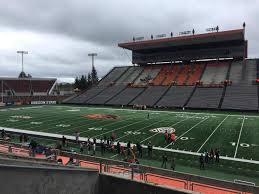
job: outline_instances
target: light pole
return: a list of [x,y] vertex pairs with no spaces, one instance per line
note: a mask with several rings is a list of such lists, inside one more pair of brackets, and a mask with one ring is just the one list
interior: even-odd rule
[[24,72],[23,58],[24,53],[25,54],[28,54],[28,51],[17,51],[17,54],[21,54],[22,56],[22,72]]
[[89,53],[88,56],[92,57],[92,69],[94,66],[94,57],[97,56],[97,53]]
[[2,98],[2,103],[4,102],[3,99],[4,98],[3,94],[4,96],[3,91],[4,91],[3,87],[4,83],[3,85],[3,79],[2,82],[2,86],[1,84],[2,88],[2,93],[1,100]]

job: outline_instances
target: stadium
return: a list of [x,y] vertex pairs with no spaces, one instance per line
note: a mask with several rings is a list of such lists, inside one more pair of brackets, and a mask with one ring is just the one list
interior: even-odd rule
[[[197,193],[259,193],[259,157],[258,148],[259,144],[258,87],[259,80],[258,75],[259,59],[248,59],[248,41],[245,37],[245,22],[242,29],[222,31],[217,27],[209,32],[198,34],[194,31],[186,31],[177,36],[172,33],[167,37],[161,35],[147,39],[133,37],[132,41],[118,44],[120,48],[132,51],[132,66],[113,67],[98,83],[87,89],[68,96],[61,94],[56,85],[57,79],[22,77],[16,78],[4,77],[0,78],[0,88],[2,100],[0,111],[0,127],[2,135],[0,147],[2,164],[0,168],[7,173],[9,178],[18,179],[15,171],[24,176],[35,179],[35,185],[39,185],[38,175],[49,184],[53,179],[59,191],[81,193],[121,193],[119,186],[130,189],[135,188],[131,193]],[[87,182],[84,189],[76,187],[85,183],[78,177],[83,177]],[[31,183],[21,180],[17,188]],[[56,193],[48,187],[44,189],[48,193]],[[18,164],[22,166],[15,168],[6,164]],[[47,180],[43,177],[50,171]],[[60,184],[68,183],[61,189]],[[39,144],[34,148],[32,142]]]

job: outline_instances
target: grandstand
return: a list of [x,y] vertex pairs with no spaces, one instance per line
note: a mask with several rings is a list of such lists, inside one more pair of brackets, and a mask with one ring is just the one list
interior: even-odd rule
[[57,94],[56,86],[57,84],[57,79],[39,78],[15,78],[3,77],[1,78],[0,79],[0,86],[1,96],[3,100],[4,103],[11,104],[15,103],[22,104],[29,104],[32,102],[48,102],[61,101],[66,98],[68,97],[66,96],[61,96]]
[[186,36],[175,37],[152,40],[136,41],[119,44],[121,48],[132,50],[132,62],[138,66],[115,67],[94,87],[82,94],[68,101],[68,103],[104,105],[126,105],[131,106],[135,104],[141,105],[145,105],[149,107],[182,108],[182,107],[204,109],[241,110],[245,110],[258,111],[258,98],[257,73],[258,59],[247,59],[247,47],[248,41],[244,38],[245,29],[227,31]]

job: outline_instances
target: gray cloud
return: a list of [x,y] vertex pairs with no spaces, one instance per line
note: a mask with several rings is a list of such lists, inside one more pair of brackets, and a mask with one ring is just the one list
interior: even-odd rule
[[[27,71],[36,76],[70,77],[74,77],[82,72],[90,70],[90,59],[86,54],[92,51],[98,52],[96,63],[100,76],[104,75],[112,66],[119,65],[126,65],[130,64],[129,58],[122,49],[117,48],[117,43],[129,40],[134,36],[141,36],[150,37],[151,34],[170,33],[172,30],[174,33],[195,28],[197,32],[203,32],[208,27],[219,25],[222,30],[224,30],[242,27],[243,20],[247,23],[247,29],[246,36],[249,41],[249,52],[251,57],[258,56],[258,46],[259,36],[257,32],[257,26],[259,15],[259,0],[253,0],[248,1],[238,0],[231,0],[227,1],[223,0],[214,1],[210,0],[202,0],[198,1],[194,0],[183,1],[179,0],[174,1],[170,0],[156,1],[158,0],[146,0],[142,1],[132,0],[91,0],[87,1],[81,0],[77,0],[73,1],[69,0],[0,0],[0,30],[4,29],[8,32],[4,34],[0,32],[0,36],[8,34],[5,44],[0,45],[1,56],[0,59],[0,64],[5,70],[0,72],[0,76],[7,75],[13,76],[18,74],[19,70],[19,59],[15,53],[17,49],[23,48],[30,51],[29,57],[26,55]],[[20,34],[22,34],[21,38],[16,38]],[[17,42],[11,41],[13,37]],[[26,34],[31,36],[26,38]]]

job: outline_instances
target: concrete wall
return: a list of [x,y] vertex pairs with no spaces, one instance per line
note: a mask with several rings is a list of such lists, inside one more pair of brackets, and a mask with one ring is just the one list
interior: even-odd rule
[[73,169],[58,168],[44,167],[24,167],[20,166],[0,165],[0,193],[7,194],[17,194],[15,193],[24,194],[87,194],[93,194],[98,193],[98,180],[99,176],[97,171],[93,170]]
[[99,194],[141,194],[157,194],[161,193],[166,194],[196,194],[196,192],[189,191],[178,189],[170,189],[165,187],[152,185],[153,184],[148,184],[141,182],[134,181],[127,179],[117,177],[103,174],[100,174],[99,182],[100,184],[99,190]]

